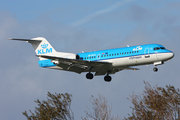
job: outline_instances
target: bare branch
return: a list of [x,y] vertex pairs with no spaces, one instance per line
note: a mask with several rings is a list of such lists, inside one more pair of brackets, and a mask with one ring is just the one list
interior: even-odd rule
[[30,110],[31,115],[29,117],[26,111],[24,112],[23,113],[24,116],[26,116],[27,120],[43,120],[41,119],[48,120],[61,120],[59,119],[68,120],[74,120],[73,113],[70,107],[71,105],[71,97],[73,96],[67,93],[63,94],[59,94],[55,93],[56,94],[51,94],[49,91],[47,95],[48,96],[46,102],[45,100],[41,101],[37,99],[35,102],[36,104],[37,102],[38,107],[35,107],[35,113],[32,113]]

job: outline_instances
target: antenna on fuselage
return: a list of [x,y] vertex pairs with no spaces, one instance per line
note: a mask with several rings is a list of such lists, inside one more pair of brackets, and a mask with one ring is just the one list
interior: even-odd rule
[[129,47],[129,45],[126,46]]

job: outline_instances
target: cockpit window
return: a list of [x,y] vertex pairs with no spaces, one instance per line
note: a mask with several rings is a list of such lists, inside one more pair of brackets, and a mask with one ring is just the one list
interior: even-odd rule
[[164,50],[167,48],[163,47],[159,47]]
[[154,50],[160,50],[160,48],[159,47],[155,47]]

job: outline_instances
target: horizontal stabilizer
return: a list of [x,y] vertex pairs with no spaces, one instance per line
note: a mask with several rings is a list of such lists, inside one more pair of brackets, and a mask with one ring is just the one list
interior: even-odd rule
[[21,41],[25,41],[32,42],[30,41],[35,42],[33,41],[41,42],[43,40],[38,40],[26,39],[21,39],[11,38],[7,38],[10,40],[16,40]]
[[[57,52],[56,51],[46,39],[42,37],[37,37],[35,38],[29,39],[25,39],[13,38],[9,38],[9,40],[11,40],[24,41],[30,43],[34,49],[36,54],[39,55],[41,55],[50,54],[48,55],[52,54],[56,54]],[[40,58],[40,60],[44,60],[44,58]]]

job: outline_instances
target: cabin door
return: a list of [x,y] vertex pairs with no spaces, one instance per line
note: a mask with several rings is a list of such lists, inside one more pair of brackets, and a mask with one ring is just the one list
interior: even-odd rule
[[97,56],[97,60],[99,60],[101,56],[100,55],[99,53]]
[[150,58],[149,52],[149,48],[146,48],[145,51],[145,58]]

